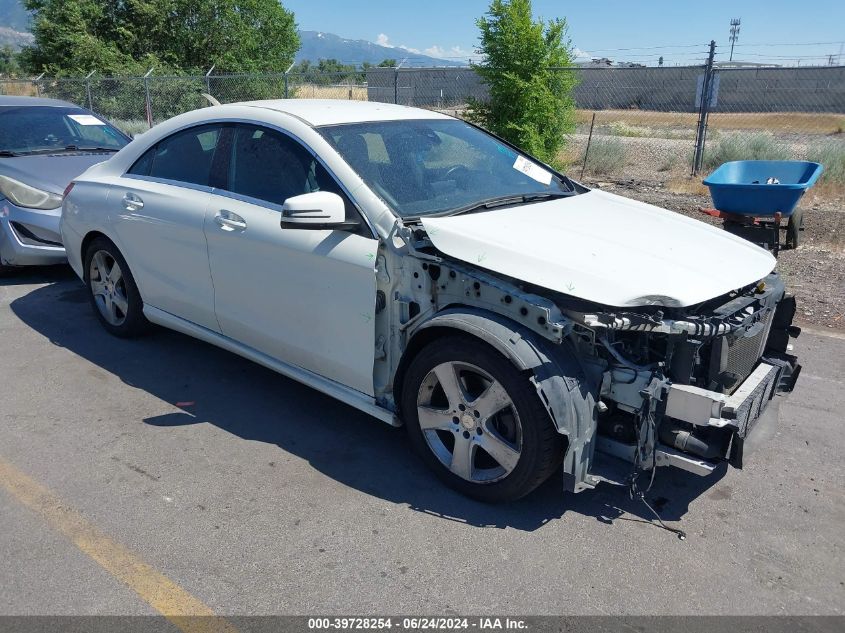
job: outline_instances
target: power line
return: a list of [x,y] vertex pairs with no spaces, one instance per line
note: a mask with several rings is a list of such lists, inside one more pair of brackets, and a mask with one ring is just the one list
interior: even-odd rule
[[775,46],[811,46],[826,45],[841,44],[845,43],[845,40],[841,41],[821,42],[814,42],[798,43],[794,42],[782,43],[753,43],[737,44],[737,47],[752,47]]
[[706,46],[706,44],[689,44],[685,45],[663,45],[657,46],[635,47],[626,48],[600,49],[590,48],[590,52],[597,52],[601,53],[608,52],[629,51],[646,50],[655,50],[673,48],[693,48]]

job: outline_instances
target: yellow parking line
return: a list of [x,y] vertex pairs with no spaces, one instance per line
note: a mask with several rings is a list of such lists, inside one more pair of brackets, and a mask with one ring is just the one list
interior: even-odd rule
[[53,527],[70,539],[79,549],[90,557],[111,575],[127,585],[152,607],[185,633],[237,633],[237,629],[225,619],[218,616],[206,605],[146,563],[122,545],[112,540],[49,490],[29,477],[12,465],[0,459],[0,485],[21,503],[40,514]]

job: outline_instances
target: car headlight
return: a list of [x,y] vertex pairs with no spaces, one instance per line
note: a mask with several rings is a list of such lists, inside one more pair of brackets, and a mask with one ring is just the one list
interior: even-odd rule
[[0,175],[0,193],[16,205],[22,207],[47,210],[60,207],[62,203],[62,196],[57,194],[41,190],[9,177]]

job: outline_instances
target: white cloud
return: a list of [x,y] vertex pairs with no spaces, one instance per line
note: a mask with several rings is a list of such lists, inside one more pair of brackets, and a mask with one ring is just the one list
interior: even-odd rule
[[575,61],[582,61],[586,60],[587,61],[591,60],[593,56],[587,51],[582,50],[576,46],[572,50],[573,57]]
[[469,60],[478,61],[482,58],[473,51],[469,51],[459,46],[453,46],[447,49],[439,45],[435,44],[428,48],[424,49],[424,53],[429,56],[442,59],[459,60]]
[[402,44],[397,45],[392,43],[388,35],[381,32],[376,39],[376,43],[382,46],[398,49],[414,55],[424,54],[428,56],[441,59],[464,60],[471,59],[476,62],[482,58],[480,56],[459,46],[453,46],[448,48],[435,44],[422,50]]

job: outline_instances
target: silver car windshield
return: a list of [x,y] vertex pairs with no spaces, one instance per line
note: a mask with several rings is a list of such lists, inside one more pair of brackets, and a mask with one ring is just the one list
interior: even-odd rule
[[67,151],[103,150],[108,151],[117,151],[129,142],[129,138],[121,132],[84,109],[73,107],[47,106],[0,106],[0,151],[7,155],[21,155]]
[[479,129],[460,120],[403,120],[326,126],[319,129],[321,133],[368,185],[376,193],[401,217],[408,218],[482,210],[505,204],[521,204],[558,196],[571,195],[573,187],[569,181],[556,175],[532,159]]

